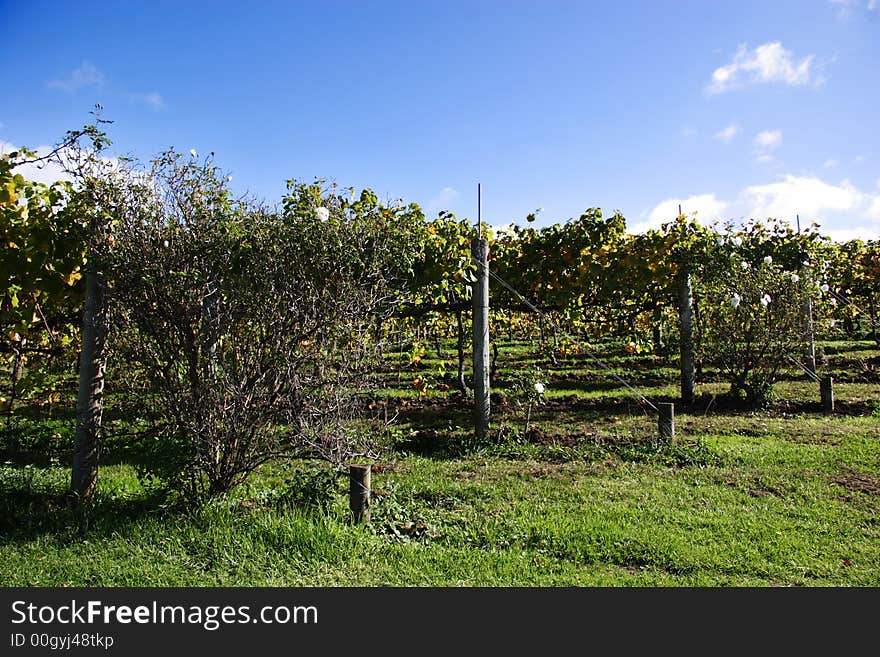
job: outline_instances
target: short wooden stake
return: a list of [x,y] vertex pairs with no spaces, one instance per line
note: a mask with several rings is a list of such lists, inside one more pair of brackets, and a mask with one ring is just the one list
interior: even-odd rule
[[352,516],[354,524],[369,523],[370,517],[371,465],[350,465],[349,469],[350,497],[350,508]]
[[820,380],[820,398],[823,411],[830,413],[834,411],[833,377],[825,377]]
[[658,421],[659,437],[662,442],[672,443],[675,437],[674,418],[674,403],[658,403]]

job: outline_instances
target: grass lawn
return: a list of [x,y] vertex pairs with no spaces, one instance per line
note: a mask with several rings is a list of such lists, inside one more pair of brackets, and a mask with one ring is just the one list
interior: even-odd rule
[[[315,463],[271,463],[229,497],[192,511],[168,504],[142,485],[127,457],[124,436],[110,439],[93,509],[76,509],[65,503],[72,424],[68,407],[49,420],[43,412],[24,412],[5,435],[0,470],[0,584],[7,586],[375,586],[880,586],[880,386],[871,367],[880,353],[868,342],[827,346],[828,371],[835,375],[839,413],[825,416],[818,407],[818,387],[794,372],[777,386],[778,401],[767,411],[753,412],[724,405],[724,385],[707,369],[693,409],[677,412],[677,440],[671,447],[656,443],[656,418],[629,392],[582,355],[538,363],[524,344],[502,345],[499,365],[542,368],[547,386],[546,403],[527,409],[508,395],[494,407],[495,442],[477,447],[469,443],[469,406],[433,386],[423,399],[411,385],[413,377],[429,376],[441,365],[454,372],[453,347],[448,344],[442,361],[429,349],[418,369],[408,365],[397,375],[398,354],[390,354],[383,400],[399,413],[399,422],[386,437],[373,473],[373,520],[368,526],[349,525],[344,473],[330,495]],[[610,350],[602,357],[651,401],[673,401],[678,377],[673,363],[654,357],[631,358]],[[109,429],[123,435],[134,418],[116,417]],[[496,387],[504,395],[504,377]]]

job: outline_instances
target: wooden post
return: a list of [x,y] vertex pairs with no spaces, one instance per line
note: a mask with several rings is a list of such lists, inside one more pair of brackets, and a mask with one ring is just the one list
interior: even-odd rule
[[349,469],[350,497],[350,509],[352,512],[352,516],[354,524],[367,523],[370,521],[370,499],[371,477],[371,466],[367,464],[365,465],[350,465]]
[[692,286],[689,272],[685,269],[679,274],[678,285],[678,306],[680,333],[680,372],[681,398],[684,405],[688,406],[694,403],[695,373],[694,340],[693,333],[694,319]]
[[829,376],[821,379],[820,382],[820,397],[823,411],[830,413],[834,411],[833,378]]
[[489,308],[488,242],[480,236],[472,241],[472,257],[478,263],[477,280],[473,285],[473,359],[475,433],[477,442],[483,441],[489,433],[490,413],[490,403]]
[[[806,328],[809,338],[809,342],[808,357],[811,369],[814,375],[817,371],[815,339],[813,320],[812,292],[807,297],[803,304],[803,311],[805,319]],[[801,268],[801,275],[805,280],[809,274],[808,270],[809,266],[805,261]],[[797,223],[797,233],[800,234],[800,225],[799,214],[796,215]],[[801,259],[807,256],[802,254]]]
[[401,374],[403,363],[402,364],[403,354],[403,330],[402,326],[398,323],[398,347],[397,370],[397,383],[399,384],[401,381]]
[[659,438],[661,442],[670,443],[674,442],[675,435],[674,420],[674,403],[658,403],[658,420]]
[[465,378],[465,342],[464,331],[463,312],[460,306],[456,312],[457,330],[457,386],[460,392],[463,397],[467,396],[469,390]]
[[109,321],[104,283],[92,266],[86,273],[86,284],[82,326],[82,344],[79,363],[79,384],[77,405],[75,443],[71,476],[71,491],[81,501],[90,501],[96,491],[99,462],[99,452],[102,427],[106,358],[106,338],[108,333]]
[[809,341],[808,356],[811,369],[814,375],[817,371],[816,351],[813,318],[812,297],[809,295],[805,303],[807,329],[809,336]]
[[653,310],[652,331],[652,345],[654,354],[657,355],[661,354],[662,350],[662,309],[658,306]]

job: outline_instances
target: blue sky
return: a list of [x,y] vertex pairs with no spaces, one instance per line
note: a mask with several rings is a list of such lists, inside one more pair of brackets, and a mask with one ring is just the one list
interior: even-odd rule
[[344,186],[371,187],[383,198],[418,202],[430,215],[444,208],[467,217],[475,216],[477,181],[483,185],[483,220],[502,226],[542,207],[536,226],[565,220],[590,207],[621,211],[634,231],[673,218],[679,204],[703,220],[774,216],[820,222],[824,232],[838,238],[880,236],[880,0],[533,2],[179,2],[26,2],[0,0],[5,45],[0,53],[4,93],[0,99],[0,147],[48,145],[87,120],[95,102],[103,104],[115,153],[148,158],[167,147],[216,153],[216,162],[232,175],[232,189],[274,202],[280,199],[287,179],[325,178]]

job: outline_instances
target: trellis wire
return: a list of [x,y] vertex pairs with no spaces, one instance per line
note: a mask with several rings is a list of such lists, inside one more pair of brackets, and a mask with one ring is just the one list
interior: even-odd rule
[[845,304],[852,307],[861,314],[864,314],[864,311],[855,304],[843,297],[838,294],[833,290],[829,288],[828,292],[837,300]]
[[[587,347],[580,342],[577,338],[561,328],[555,320],[537,307],[502,278],[489,269],[489,275],[493,278],[500,284],[515,295],[529,308],[543,318],[547,319],[555,330],[567,337],[573,342],[598,365],[654,411],[659,414],[659,409],[649,400],[631,385],[616,373]],[[479,268],[483,265],[473,258],[472,262]]]
[[805,366],[797,360],[790,355],[786,355],[787,359],[799,367],[808,374],[810,378],[817,382],[821,382],[820,378],[816,374],[815,372]]

